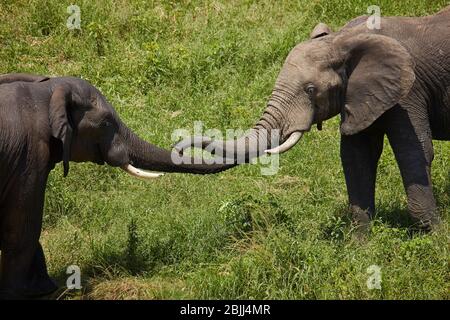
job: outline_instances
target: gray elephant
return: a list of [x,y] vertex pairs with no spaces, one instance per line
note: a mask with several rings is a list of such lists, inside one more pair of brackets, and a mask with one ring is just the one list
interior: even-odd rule
[[57,287],[49,277],[42,248],[39,242],[41,227],[45,188],[48,175],[58,162],[63,161],[65,176],[69,172],[69,161],[83,162],[87,161],[119,167],[132,175],[143,178],[155,178],[161,174],[142,171],[153,170],[168,172],[180,172],[201,174],[218,172],[227,169],[232,165],[207,164],[200,159],[185,157],[180,158],[177,154],[164,150],[142,140],[124,124],[102,94],[94,87],[84,80],[69,77],[53,78],[24,74],[10,74],[0,76],[0,248],[1,252],[0,275],[0,298],[24,298],[44,295],[53,292]]
[[[430,230],[439,222],[430,174],[433,157],[432,139],[450,140],[450,6],[434,15],[423,17],[386,17],[381,19],[381,28],[370,30],[366,22],[368,17],[359,17],[351,21],[338,32],[332,33],[326,25],[320,23],[311,34],[311,39],[297,45],[289,54],[280,72],[268,104],[260,121],[244,136],[236,140],[219,141],[204,137],[183,140],[174,147],[180,152],[192,146],[200,146],[223,156],[237,164],[239,158],[247,162],[252,158],[267,153],[272,154],[287,151],[296,144],[304,133],[309,131],[314,123],[320,128],[323,121],[340,114],[341,156],[347,187],[350,206],[354,221],[365,231],[375,211],[375,202],[374,198],[377,166],[383,147],[383,138],[387,136],[394,152],[407,194],[409,212],[421,230]],[[281,145],[275,145],[262,133],[280,131]]]

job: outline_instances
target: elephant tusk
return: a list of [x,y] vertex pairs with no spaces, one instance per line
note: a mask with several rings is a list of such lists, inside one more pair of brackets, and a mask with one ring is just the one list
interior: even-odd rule
[[128,164],[121,167],[124,171],[133,176],[139,178],[147,179],[151,179],[159,177],[163,175],[163,173],[157,173],[147,172],[140,169],[134,167],[130,164]]
[[303,134],[303,132],[301,132],[297,131],[297,132],[292,133],[286,141],[282,144],[274,148],[267,150],[265,150],[265,153],[270,154],[279,154],[284,152],[292,148],[301,138]]

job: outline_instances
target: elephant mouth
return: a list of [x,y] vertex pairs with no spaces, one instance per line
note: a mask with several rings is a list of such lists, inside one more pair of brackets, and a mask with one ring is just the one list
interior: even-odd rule
[[134,177],[146,180],[157,178],[165,174],[157,172],[149,172],[135,167],[130,163],[121,164],[119,163],[111,163],[111,161],[104,160],[102,149],[100,145],[98,145],[97,148],[97,155],[95,163],[100,164],[104,164],[105,162],[112,166],[117,167],[119,167],[124,171],[130,175]]
[[285,152],[289,150],[297,144],[298,142],[302,137],[304,133],[304,131],[293,131],[282,144],[276,147],[266,150],[265,151],[266,154],[271,154],[269,155],[276,154],[280,154]]

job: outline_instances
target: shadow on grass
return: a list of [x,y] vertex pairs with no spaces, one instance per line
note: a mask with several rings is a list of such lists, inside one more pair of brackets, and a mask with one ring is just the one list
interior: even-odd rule
[[[364,231],[358,231],[356,226],[352,220],[352,214],[347,205],[341,205],[327,218],[325,223],[322,226],[322,234],[324,239],[334,242],[341,242],[352,237],[350,235],[357,235],[358,232],[363,232],[365,235]],[[386,225],[386,227],[395,228],[405,230],[405,228],[411,237],[415,234],[414,223],[409,214],[406,208],[403,208],[399,206],[389,207],[382,205],[380,205],[377,209],[375,216],[371,220],[371,222],[378,221]]]
[[131,261],[127,252],[120,253],[114,253],[104,252],[100,253],[90,261],[86,262],[86,266],[82,269],[81,282],[82,289],[78,290],[67,290],[67,286],[66,282],[70,274],[66,274],[63,270],[56,274],[52,274],[53,278],[60,287],[60,289],[49,297],[49,299],[89,299],[90,294],[93,292],[95,284],[99,279],[106,280],[131,276],[138,276],[144,274],[148,275],[155,274],[158,270],[157,266],[150,265],[145,256],[140,257],[136,256]]
[[413,231],[415,223],[412,219],[406,207],[403,207],[399,205],[395,204],[396,205],[387,207],[383,205],[378,206],[377,210],[374,217],[372,218],[377,219],[386,224],[388,227],[400,229],[407,229]]
[[[379,204],[375,214],[371,221],[378,221],[386,225],[386,227],[399,229],[407,232],[408,237],[412,238],[419,234],[423,234],[423,231],[417,227],[417,222],[413,220],[406,207],[396,204],[391,205]],[[355,226],[352,222],[352,215],[349,209],[346,205],[341,205],[327,218],[325,223],[322,226],[322,234],[324,239],[335,242],[341,242],[348,238],[349,235],[355,232]],[[449,173],[449,179],[443,192],[436,192],[435,195],[437,202],[438,212],[440,212],[442,220],[446,218],[441,215],[445,214],[440,208],[450,208],[450,171]]]
[[145,250],[138,235],[138,228],[136,220],[132,218],[128,224],[128,237],[126,246],[121,250],[116,251],[110,250],[106,247],[95,248],[91,257],[91,261],[86,262],[81,274],[82,290],[67,290],[66,282],[69,276],[62,270],[54,276],[58,284],[63,287],[51,296],[52,299],[62,299],[75,298],[84,299],[89,298],[90,293],[93,291],[93,280],[104,279],[111,279],[123,276],[138,276],[142,274],[153,275],[159,270],[160,266],[168,262],[164,253],[165,247],[158,245],[153,246],[150,250]]

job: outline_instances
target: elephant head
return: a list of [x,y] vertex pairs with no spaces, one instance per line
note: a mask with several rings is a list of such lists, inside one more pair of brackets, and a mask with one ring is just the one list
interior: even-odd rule
[[[130,174],[143,178],[153,178],[162,174],[146,172],[142,170],[150,170],[166,172],[180,172],[201,174],[218,172],[227,169],[231,165],[208,164],[199,159],[187,157],[180,157],[175,153],[160,148],[141,139],[123,123],[111,105],[97,89],[85,81],[75,78],[66,77],[49,79],[52,93],[49,104],[49,116],[52,139],[53,150],[57,149],[55,162],[63,161],[65,177],[69,170],[69,161],[80,162],[90,161],[99,164],[106,164],[121,168]],[[44,85],[49,85],[45,82],[40,82]]]
[[[364,23],[332,34],[329,28],[321,23],[313,31],[310,39],[295,46],[287,57],[277,79],[271,96],[260,120],[247,134],[237,140],[214,141],[204,137],[183,140],[175,147],[181,152],[191,146],[207,147],[235,159],[240,155],[244,157],[246,162],[253,157],[261,155],[265,152],[270,154],[281,153],[290,149],[298,142],[304,133],[309,131],[314,123],[320,130],[322,122],[336,115],[341,114],[340,132],[344,135],[351,135],[367,128],[386,111],[398,103],[410,91],[415,79],[411,57],[405,48],[396,40],[376,33],[370,33]],[[279,144],[274,144],[271,139],[263,138],[262,132],[274,132],[279,131]]]

